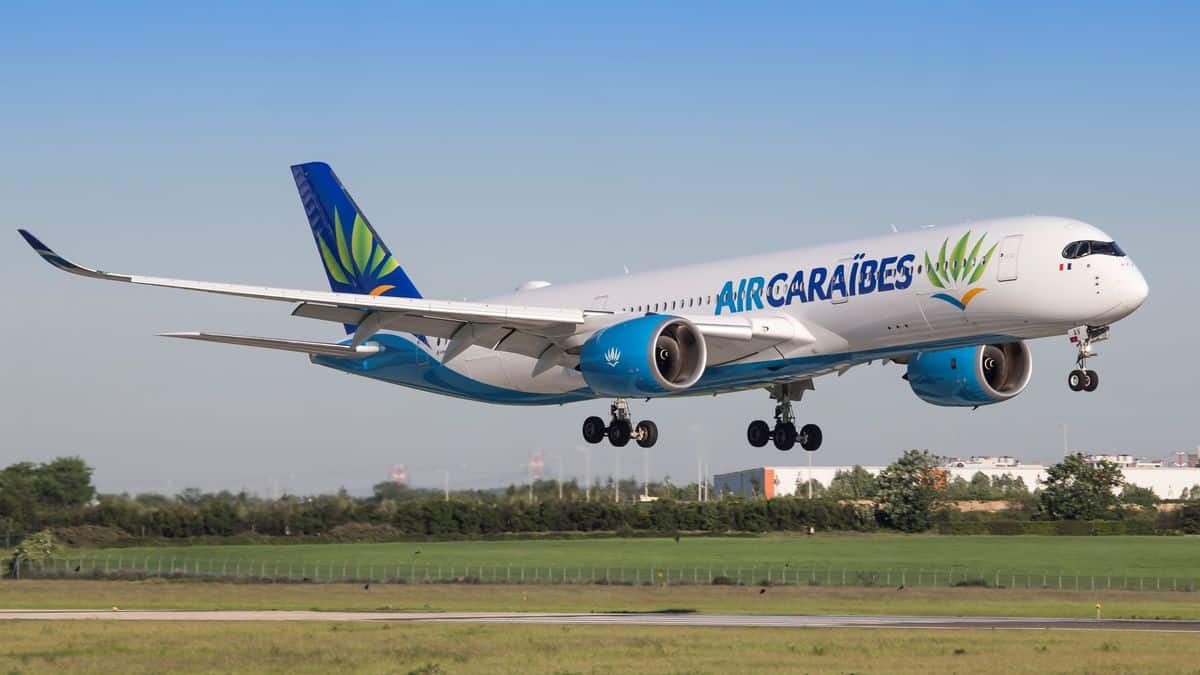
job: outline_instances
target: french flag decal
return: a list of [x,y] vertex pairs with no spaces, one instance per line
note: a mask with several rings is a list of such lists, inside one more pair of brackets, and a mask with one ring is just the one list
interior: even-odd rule
[[1059,268],[1060,271],[1069,270],[1067,271],[1071,270],[1072,264],[1070,263],[1060,263]]

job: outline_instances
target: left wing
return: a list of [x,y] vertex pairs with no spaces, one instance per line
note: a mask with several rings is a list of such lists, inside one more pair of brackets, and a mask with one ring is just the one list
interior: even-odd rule
[[[360,348],[379,330],[392,330],[450,340],[442,360],[448,362],[472,346],[523,354],[539,360],[534,373],[557,364],[571,366],[576,364],[578,349],[593,331],[629,317],[608,312],[592,312],[577,308],[555,308],[437,300],[278,288],[113,273],[85,267],[65,259],[23,228],[19,233],[42,258],[60,270],[85,277],[143,285],[296,303],[293,315],[358,326],[349,346],[201,333],[171,334],[167,336],[314,353],[363,356],[371,352]],[[810,331],[793,318],[783,315],[776,317],[735,317],[689,316],[710,343],[711,363],[729,362],[750,356],[787,340],[798,345],[816,342]]]

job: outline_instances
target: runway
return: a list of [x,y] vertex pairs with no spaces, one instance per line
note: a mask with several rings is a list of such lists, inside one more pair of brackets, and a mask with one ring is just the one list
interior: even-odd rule
[[413,612],[229,611],[121,610],[0,610],[0,620],[51,621],[76,620],[155,621],[299,621],[380,622],[505,623],[569,625],[609,625],[719,627],[959,629],[1033,630],[1038,629],[1151,631],[1160,632],[1200,632],[1200,621],[1043,618],[917,616],[815,616],[670,613],[543,613]]

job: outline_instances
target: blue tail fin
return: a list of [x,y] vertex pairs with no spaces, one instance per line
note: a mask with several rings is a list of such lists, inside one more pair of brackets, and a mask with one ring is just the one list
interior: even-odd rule
[[336,292],[411,298],[418,298],[422,296],[328,165],[320,161],[292,166],[292,172],[332,290]]

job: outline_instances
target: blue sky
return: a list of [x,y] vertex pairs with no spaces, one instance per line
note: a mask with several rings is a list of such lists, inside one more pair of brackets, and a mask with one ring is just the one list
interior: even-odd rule
[[[299,161],[329,160],[425,295],[450,298],[486,296],[534,278],[565,281],[702,260],[988,216],[1040,213],[1081,217],[1109,231],[1138,261],[1152,285],[1151,301],[1102,347],[1103,389],[1089,398],[1068,393],[1063,379],[1073,360],[1065,339],[1035,342],[1035,381],[1019,399],[973,413],[932,408],[914,399],[895,368],[863,368],[819,384],[799,413],[827,431],[821,463],[880,462],[913,445],[948,454],[1006,453],[1029,459],[1053,459],[1064,420],[1076,446],[1160,455],[1200,443],[1194,423],[1195,266],[1200,103],[1200,10],[1191,4],[893,4],[601,3],[371,4],[210,4],[200,7],[19,3],[5,7],[9,33],[0,45],[0,197],[11,229],[28,226],[65,254],[115,270],[321,289],[324,279],[286,167]],[[488,485],[518,479],[530,451],[562,455],[569,473],[582,471],[577,426],[603,402],[532,411],[487,407],[365,382],[308,366],[301,356],[166,342],[154,333],[193,328],[330,340],[329,326],[290,318],[282,306],[92,283],[54,273],[33,256],[14,233],[0,249],[5,362],[0,368],[0,463],[78,452],[94,464],[102,489],[130,491],[225,487],[364,490],[401,462],[417,482],[436,485],[447,467],[461,484]],[[642,410],[663,428],[652,470],[682,480],[694,474],[696,446],[717,470],[805,460],[744,446],[744,424],[771,411],[765,395],[746,393],[713,399],[651,403]],[[596,472],[613,463],[611,448],[594,450]],[[481,430],[474,438],[452,433],[466,422]],[[641,465],[631,449],[623,465]]]

